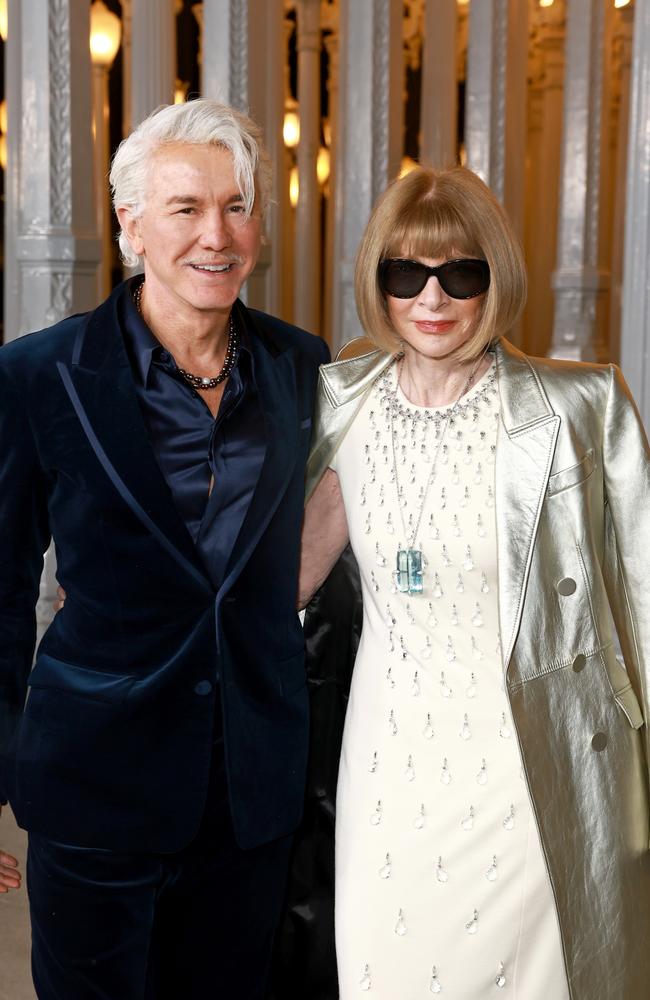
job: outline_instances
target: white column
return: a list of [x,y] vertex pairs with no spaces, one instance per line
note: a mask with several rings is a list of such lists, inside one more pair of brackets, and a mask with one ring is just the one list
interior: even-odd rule
[[[89,43],[89,3],[85,0],[10,0],[7,52],[8,162],[6,179],[5,336],[7,340],[54,323],[73,313],[87,310],[97,305],[101,244],[98,237],[94,193],[93,153],[91,127],[91,73]],[[51,621],[55,584],[55,562],[52,548],[48,549],[36,612],[38,639]]]
[[341,0],[340,17],[340,69],[339,144],[336,202],[335,274],[332,346],[333,352],[352,338],[361,334],[354,301],[353,275],[355,255],[373,204],[390,179],[398,174],[402,151],[403,93],[402,48],[402,3],[398,0]]
[[295,250],[294,320],[297,325],[316,333],[320,330],[321,234],[320,193],[316,168],[320,139],[320,58],[321,42],[320,19],[320,0],[298,0],[297,9],[298,100],[300,123],[300,139],[297,150],[297,160],[299,183],[299,196],[296,211]]
[[282,208],[286,195],[282,183],[281,159],[283,155],[282,132],[284,97],[283,62],[277,56],[284,46],[283,0],[203,0],[202,12],[195,8],[201,29],[202,43],[202,94],[224,102],[251,115],[262,128],[266,145],[274,167],[274,176],[271,200],[266,226],[266,240],[256,267],[241,296],[250,305],[276,314],[281,311],[282,291],[282,262],[276,248],[280,247],[284,213]]
[[176,74],[176,33],[174,0],[135,0],[131,6],[131,56],[130,67],[131,89],[131,127],[134,128],[159,105],[173,103]]
[[9,10],[8,65],[8,161],[6,199],[7,231],[7,271],[5,333],[6,340],[54,323],[73,312],[87,310],[97,304],[101,245],[98,238],[95,202],[91,124],[91,71],[89,47],[89,6],[86,0],[51,0],[47,5],[38,0],[11,0]]
[[429,0],[425,3],[424,16],[424,35],[422,65],[421,110],[421,135],[420,158],[423,163],[436,167],[446,167],[455,164],[457,148],[457,54],[456,43],[458,15],[457,10],[457,0]]
[[523,186],[525,155],[526,111],[526,67],[528,43],[528,6],[520,0],[481,0],[470,5],[466,108],[466,139],[467,165],[481,176],[507,208],[516,229],[521,233],[523,226]]
[[202,96],[218,99],[242,111],[248,110],[248,78],[249,12],[249,0],[203,0],[202,29]]
[[564,92],[564,114],[557,257],[557,266],[552,281],[555,294],[555,314],[551,356],[573,360],[595,359],[599,353],[596,338],[598,297],[606,286],[606,277],[598,269],[598,249],[603,63],[603,40],[604,6],[601,0],[568,0],[568,14]]
[[650,258],[650,131],[647,126],[650,119],[650,3],[636,3],[635,13],[631,92],[631,104],[628,152],[627,187],[621,343],[621,365],[646,424],[650,429],[650,269],[648,265]]

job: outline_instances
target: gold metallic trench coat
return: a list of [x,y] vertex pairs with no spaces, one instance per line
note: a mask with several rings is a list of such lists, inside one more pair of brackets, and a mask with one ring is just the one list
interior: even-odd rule
[[[650,996],[650,882],[647,713],[650,676],[650,459],[647,437],[619,370],[613,365],[582,365],[527,357],[502,338],[495,346],[501,409],[495,471],[500,624],[506,685],[531,799],[557,907],[571,1000],[648,1000]],[[376,377],[391,360],[387,353],[374,352],[324,366],[321,372],[307,487],[309,496],[331,460]],[[616,657],[612,628],[616,628],[626,667]]]

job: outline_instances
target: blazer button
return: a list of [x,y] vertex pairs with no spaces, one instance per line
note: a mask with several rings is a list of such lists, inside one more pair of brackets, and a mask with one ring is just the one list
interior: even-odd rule
[[608,742],[606,734],[602,732],[597,732],[592,738],[591,743],[593,751],[602,752],[606,747]]
[[196,685],[194,689],[195,693],[200,696],[204,696],[210,694],[212,690],[212,685],[210,681],[206,680],[200,680]]
[[580,653],[574,659],[572,665],[574,671],[579,672],[583,670],[586,665],[587,660],[585,655]]
[[568,577],[558,581],[557,589],[561,596],[571,596],[576,590],[576,581],[569,577]]

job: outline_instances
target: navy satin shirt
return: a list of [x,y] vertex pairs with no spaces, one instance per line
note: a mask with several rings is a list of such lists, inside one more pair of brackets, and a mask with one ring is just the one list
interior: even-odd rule
[[[254,361],[245,330],[240,330],[240,349],[236,364],[227,382],[216,419],[197,391],[180,375],[173,357],[157,341],[139,313],[131,296],[127,294],[122,324],[144,422],[158,463],[171,491],[178,510],[201,555],[208,574],[215,588],[220,585],[233,547],[247,510],[264,460],[266,448],[263,417],[255,382]],[[214,475],[214,486],[210,494],[210,477]]]

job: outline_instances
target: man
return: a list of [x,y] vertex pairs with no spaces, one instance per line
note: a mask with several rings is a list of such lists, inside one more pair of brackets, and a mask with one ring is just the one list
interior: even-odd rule
[[[120,146],[110,176],[126,263],[142,262],[145,275],[125,282],[96,310],[15,342],[0,351],[0,802],[8,800],[29,836],[28,864],[35,987],[40,1000],[261,998],[285,884],[291,835],[301,816],[307,743],[307,713],[302,634],[295,610],[304,474],[318,364],[328,359],[326,345],[292,326],[244,307],[237,296],[258,259],[270,169],[254,123],[216,102],[201,100],[155,112]],[[44,638],[31,674],[39,575],[50,533],[55,541],[59,579],[68,596]],[[0,888],[18,882],[11,857],[0,855]]]

